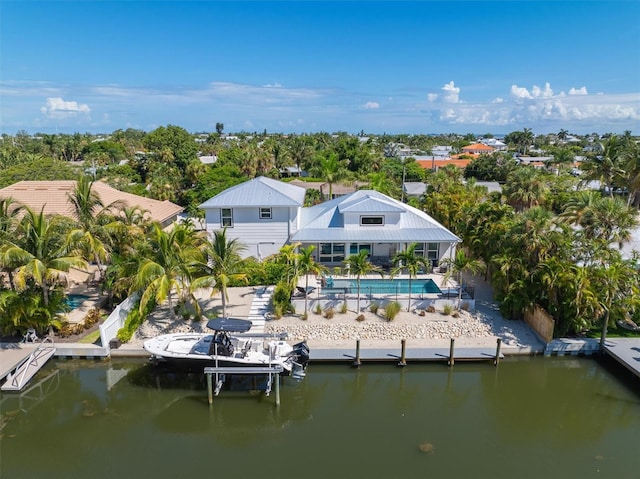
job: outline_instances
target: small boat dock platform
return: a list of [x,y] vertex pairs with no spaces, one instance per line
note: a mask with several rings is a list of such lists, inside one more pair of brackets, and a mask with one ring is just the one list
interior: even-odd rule
[[33,377],[55,353],[56,349],[53,341],[49,338],[45,338],[37,347],[30,352],[26,358],[22,359],[15,367],[10,369],[6,377],[6,381],[0,388],[3,391],[21,391]]

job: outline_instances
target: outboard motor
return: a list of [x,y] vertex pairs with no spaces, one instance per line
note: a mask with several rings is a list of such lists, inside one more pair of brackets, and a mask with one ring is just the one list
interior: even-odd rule
[[309,360],[310,354],[310,350],[305,340],[301,342],[293,345],[293,349],[292,354],[296,356],[296,363],[300,364],[305,369]]

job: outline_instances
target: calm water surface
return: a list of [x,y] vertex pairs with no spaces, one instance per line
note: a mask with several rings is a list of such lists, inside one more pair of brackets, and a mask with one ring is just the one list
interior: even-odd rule
[[[23,396],[3,394],[0,421],[0,478],[182,478],[189,477],[330,478],[564,478],[640,478],[640,396],[636,384],[622,383],[594,360],[570,358],[507,359],[497,368],[487,364],[457,364],[453,369],[441,364],[411,364],[402,370],[390,365],[364,365],[357,370],[344,365],[310,365],[306,379],[301,384],[285,377],[281,388],[281,408],[274,407],[275,393],[268,398],[257,392],[223,391],[209,408],[204,381],[199,376],[162,372],[138,360],[114,360],[109,362],[59,361],[50,363],[36,378],[44,382]],[[253,387],[250,381],[235,387]]]

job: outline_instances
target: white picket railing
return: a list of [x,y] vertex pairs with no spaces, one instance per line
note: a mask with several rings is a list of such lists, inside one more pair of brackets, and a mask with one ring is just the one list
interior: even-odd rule
[[117,332],[124,326],[128,314],[138,301],[139,293],[135,293],[128,297],[115,308],[104,323],[99,327],[100,333],[101,343],[103,347],[109,350],[109,342],[117,336]]

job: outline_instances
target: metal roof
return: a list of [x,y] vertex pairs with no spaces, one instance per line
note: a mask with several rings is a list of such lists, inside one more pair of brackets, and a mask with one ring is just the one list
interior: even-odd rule
[[[299,230],[291,236],[290,241],[313,242],[361,241],[382,242],[460,242],[459,238],[424,212],[372,190],[360,190],[354,193],[311,207],[301,209],[301,221]],[[353,213],[383,214],[401,212],[399,223],[393,227],[373,226],[350,228],[344,228],[344,212]]]
[[289,207],[298,207],[303,205],[306,190],[294,185],[264,177],[258,177],[230,188],[224,191],[204,202],[199,207],[204,209],[226,207],[248,207],[255,206],[276,207],[280,206]]

